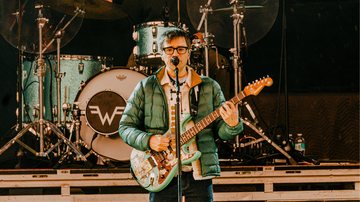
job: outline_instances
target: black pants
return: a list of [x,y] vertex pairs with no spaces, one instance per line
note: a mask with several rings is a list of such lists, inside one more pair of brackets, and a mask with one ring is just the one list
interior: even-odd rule
[[[192,172],[182,172],[182,193],[185,198],[186,202],[213,202],[213,188],[211,179],[205,180],[194,180],[193,175],[192,177]],[[159,192],[151,192],[149,198],[151,202],[176,202],[178,193],[177,186],[177,177],[174,178],[169,184],[166,188]]]

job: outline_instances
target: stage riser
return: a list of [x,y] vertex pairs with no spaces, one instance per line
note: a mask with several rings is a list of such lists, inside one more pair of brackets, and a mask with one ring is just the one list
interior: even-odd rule
[[[274,167],[270,166],[262,167],[240,167],[224,168],[221,177],[213,179],[215,201],[329,201],[360,200],[360,169],[359,165],[342,165],[338,166],[292,166]],[[141,188],[131,176],[132,175],[123,169],[85,170],[81,170],[76,170],[0,170],[0,201],[28,201],[32,200],[41,201],[69,202],[78,201],[119,201],[148,201],[148,194],[145,189]]]

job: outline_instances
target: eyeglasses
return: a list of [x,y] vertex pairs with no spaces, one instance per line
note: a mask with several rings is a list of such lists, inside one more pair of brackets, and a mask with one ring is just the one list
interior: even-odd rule
[[163,48],[163,49],[165,53],[165,54],[170,55],[172,55],[174,52],[175,49],[178,53],[179,54],[185,54],[188,49],[189,48],[184,46],[180,46],[175,48],[173,47],[167,47]]

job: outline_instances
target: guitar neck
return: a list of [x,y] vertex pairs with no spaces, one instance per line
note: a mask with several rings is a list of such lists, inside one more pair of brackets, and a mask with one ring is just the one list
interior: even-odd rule
[[[195,124],[195,125],[186,131],[182,134],[181,133],[180,142],[181,146],[185,144],[197,134],[209,125],[219,117],[220,117],[220,107],[214,111]],[[241,92],[231,99],[229,101],[235,104],[239,103],[244,97],[246,97],[244,93],[242,92]]]

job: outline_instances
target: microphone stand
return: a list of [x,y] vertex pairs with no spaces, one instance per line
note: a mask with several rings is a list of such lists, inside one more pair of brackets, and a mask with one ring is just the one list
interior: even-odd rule
[[181,177],[182,173],[181,167],[182,168],[181,158],[180,137],[181,136],[180,131],[180,87],[179,83],[178,70],[177,66],[179,62],[177,61],[173,61],[174,66],[176,67],[175,70],[175,77],[176,97],[175,116],[175,121],[176,149],[176,156],[178,160],[177,162],[178,164],[178,174],[177,178],[178,194],[178,202],[181,202],[182,198],[182,181]]

